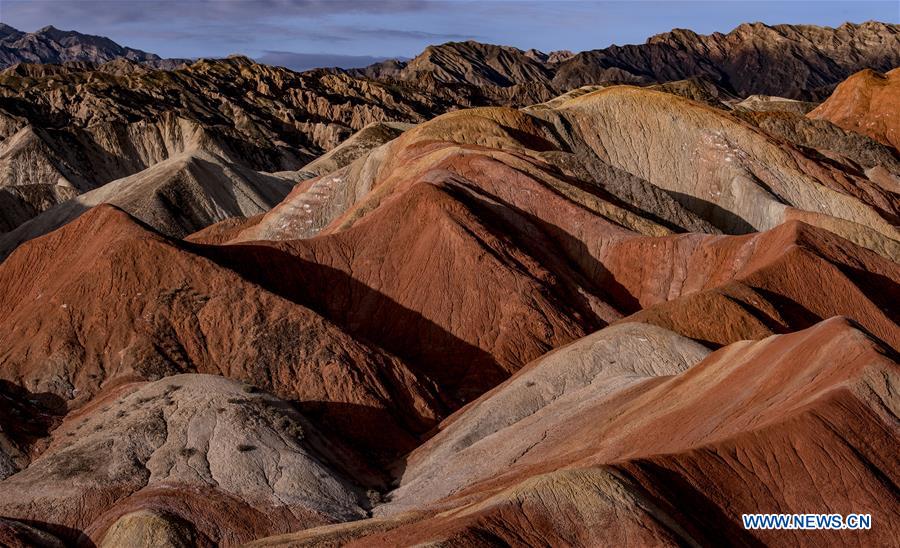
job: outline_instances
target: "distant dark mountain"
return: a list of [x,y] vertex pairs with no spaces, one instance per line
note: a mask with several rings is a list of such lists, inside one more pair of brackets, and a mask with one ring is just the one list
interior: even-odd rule
[[428,48],[409,62],[385,61],[357,72],[374,79],[433,83],[435,88],[449,84],[509,87],[517,85],[548,86],[560,93],[586,85],[604,83],[628,83],[644,85],[700,77],[705,77],[728,91],[743,97],[754,94],[774,95],[791,98],[820,100],[827,96],[836,84],[857,71],[868,68],[884,72],[900,65],[900,25],[872,22],[860,24],[846,23],[837,28],[800,25],[743,24],[726,34],[699,35],[693,31],[678,29],[652,37],[643,45],[614,46],[579,53],[559,52],[551,54],[472,42],[453,42]]
[[430,46],[412,60],[405,62],[394,59],[362,69],[357,73],[374,79],[429,80],[442,84],[455,83],[482,85],[508,86],[535,81],[548,82],[552,79],[553,73],[550,55],[535,50],[523,51],[513,47],[485,44],[473,41],[447,43],[437,46]]
[[121,46],[108,38],[61,30],[48,26],[31,33],[26,33],[0,22],[0,69],[20,63],[48,63],[87,62],[100,64],[121,58],[161,69],[173,69],[185,62],[181,59],[163,59],[154,54],[131,48]]

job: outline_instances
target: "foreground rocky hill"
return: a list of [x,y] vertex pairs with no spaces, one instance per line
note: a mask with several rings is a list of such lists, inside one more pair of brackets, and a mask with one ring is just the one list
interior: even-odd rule
[[323,527],[255,542],[251,546],[408,546],[426,543],[512,545],[730,545],[842,543],[861,546],[889,543],[898,533],[891,523],[870,531],[745,531],[737,516],[767,508],[788,513],[814,495],[818,503],[838,513],[864,512],[889,520],[896,516],[892,483],[897,464],[886,441],[895,440],[897,364],[889,350],[844,319],[834,318],[802,332],[733,344],[711,354],[693,342],[665,331],[628,323],[607,328],[535,362],[447,422],[438,434],[409,457],[401,484],[375,518],[339,526]]
[[[284,172],[260,173],[204,148],[172,156],[136,174],[100,187],[34,218],[0,267],[0,539],[7,544],[298,546],[692,544],[885,545],[897,536],[898,371],[900,278],[898,151],[829,121],[748,103],[732,109],[709,81],[687,80],[658,87],[596,86],[524,109],[493,107],[459,110],[413,126],[375,123],[312,163]],[[739,522],[742,512],[870,512],[877,526],[868,531],[750,531]],[[235,207],[241,214],[217,222],[211,212]],[[233,60],[222,64],[252,75],[257,67]]]

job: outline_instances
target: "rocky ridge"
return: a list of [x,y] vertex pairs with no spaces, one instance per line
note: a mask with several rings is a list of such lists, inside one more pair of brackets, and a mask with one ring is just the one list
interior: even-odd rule
[[0,80],[0,199],[7,203],[1,225],[8,231],[55,204],[183,154],[209,153],[251,170],[273,172],[298,169],[370,123],[395,121],[420,122],[457,104],[406,89],[390,88],[377,82],[354,79],[342,73],[322,71],[301,74],[253,63],[245,58],[201,61],[175,71],[110,71],[92,66],[55,68],[51,65],[20,65],[1,73]]
[[868,68],[884,72],[900,65],[900,30],[897,25],[872,21],[860,24],[846,23],[837,28],[797,25],[742,24],[726,34],[700,35],[689,30],[678,29],[649,38],[645,44],[608,47],[564,56],[531,55],[515,48],[467,42],[456,42],[430,47],[409,62],[392,61],[374,65],[360,72],[367,76],[388,81],[427,81],[435,86],[449,84],[477,84],[504,87],[529,85],[534,89],[547,85],[559,94],[582,86],[606,83],[651,84],[698,77],[708,78],[730,92],[742,97],[756,94],[782,96],[787,98],[821,100],[829,94],[835,85],[855,72]]

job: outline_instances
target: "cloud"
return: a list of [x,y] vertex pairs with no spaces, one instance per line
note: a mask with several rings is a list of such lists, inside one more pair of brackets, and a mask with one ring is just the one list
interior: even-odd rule
[[23,30],[33,30],[44,25],[49,19],[70,21],[72,25],[135,24],[171,21],[173,17],[196,19],[204,21],[254,21],[293,17],[314,18],[351,14],[386,15],[429,10],[439,4],[420,0],[129,0],[3,0],[4,19],[11,24],[24,26]]
[[337,67],[345,69],[354,68],[360,68],[388,59],[384,57],[346,55],[319,53],[302,53],[282,51],[265,51],[263,55],[257,58],[258,62],[270,65],[282,66],[297,71],[301,71],[324,67]]
[[[27,32],[52,24],[58,28],[109,37],[119,43],[167,56],[182,57],[213,56],[239,52],[255,56],[267,51],[329,51],[349,55],[388,54],[407,49],[403,44],[414,44],[418,48],[423,41],[444,41],[472,38],[462,34],[432,29],[428,32],[417,28],[419,17],[442,13],[451,8],[447,1],[398,0],[1,0],[4,22]],[[381,51],[373,52],[369,44],[376,45]]]
[[360,36],[378,38],[393,38],[415,40],[445,41],[468,40],[477,40],[482,38],[476,34],[437,33],[396,29],[372,28],[352,28],[346,27],[341,31],[345,31],[347,35],[351,36],[355,35]]
[[352,39],[338,33],[294,27],[286,25],[245,21],[231,24],[221,23],[199,23],[175,26],[149,25],[129,31],[129,37],[189,42],[194,41],[215,41],[237,45],[258,43],[260,39],[284,41],[302,36],[303,40],[327,42],[346,42]]

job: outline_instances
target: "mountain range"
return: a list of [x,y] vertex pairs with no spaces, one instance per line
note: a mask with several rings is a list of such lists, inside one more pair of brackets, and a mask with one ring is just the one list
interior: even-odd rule
[[163,59],[156,55],[132,48],[121,46],[108,38],[84,34],[74,31],[62,31],[50,25],[30,33],[20,31],[4,23],[0,23],[0,69],[19,63],[55,63],[82,62],[98,64],[122,58],[156,68],[171,69],[183,64],[186,60],[180,59]]
[[699,35],[689,30],[678,29],[651,37],[645,44],[620,46],[577,53],[557,52],[550,54],[471,42],[451,43],[430,47],[409,62],[388,61],[353,72],[380,80],[423,81],[432,85],[465,84],[500,86],[547,86],[560,93],[586,85],[606,83],[648,84],[702,77],[741,97],[755,94],[776,95],[789,98],[821,100],[826,97],[837,83],[863,68],[886,72],[899,64],[900,26],[877,22],[845,24],[837,28],[796,25],[743,24],[726,34]]
[[[674,92],[716,104],[755,94],[810,98],[820,96],[852,73],[865,68],[885,71],[900,63],[900,32],[896,25],[872,22],[833,29],[804,26],[743,25],[728,33],[703,36],[680,30],[650,38],[645,45],[608,48],[575,54],[567,52],[544,53],[470,42],[432,46],[408,62],[390,61],[358,71],[320,70],[296,73],[283,68],[260,65],[244,57],[163,62],[156,56],[120,46],[107,39],[47,28],[29,35],[5,26],[3,39],[12,55],[64,64],[16,64],[0,72],[0,199],[5,205],[0,228],[9,231],[55,204],[179,154],[201,149],[252,170],[273,171],[296,170],[370,123],[388,121],[418,123],[449,110],[492,105],[523,106],[544,102],[563,92],[587,86],[624,82],[642,84],[688,80]],[[766,78],[738,81],[743,66],[767,65]],[[155,68],[178,64],[180,68],[163,72]],[[253,212],[231,209],[232,214]]]
[[[17,63],[0,72],[0,542],[10,546],[631,546],[890,545],[900,534],[898,439],[900,425],[900,174],[897,25],[868,23],[838,27],[742,25],[730,33],[701,36],[678,29],[640,45],[551,54],[469,42],[432,46],[411,61],[390,61],[356,71],[318,70],[299,73],[237,57],[199,60],[167,71],[123,56],[57,64]],[[870,530],[746,529],[742,513],[871,514]]]

